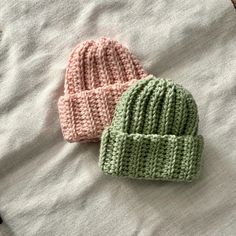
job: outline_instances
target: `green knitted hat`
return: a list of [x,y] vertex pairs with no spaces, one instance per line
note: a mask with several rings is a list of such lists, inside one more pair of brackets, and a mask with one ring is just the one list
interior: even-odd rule
[[99,164],[103,172],[110,175],[123,176],[134,178],[185,181],[191,181],[199,175],[201,155],[203,147],[203,136],[197,135],[198,127],[198,117],[197,106],[191,94],[181,86],[169,80],[162,79],[158,79],[153,76],[149,76],[138,82],[123,94],[116,108],[115,114],[111,126],[105,129],[102,136]]

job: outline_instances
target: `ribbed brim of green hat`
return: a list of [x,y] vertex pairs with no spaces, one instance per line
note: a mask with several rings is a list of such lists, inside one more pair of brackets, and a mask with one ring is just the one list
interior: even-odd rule
[[110,175],[119,176],[142,179],[160,180],[179,181],[191,181],[197,178],[199,175],[201,163],[201,155],[203,148],[203,136],[185,136],[165,135],[163,136],[155,134],[146,135],[144,134],[128,134],[107,128],[103,133],[100,154],[99,165],[103,172]]

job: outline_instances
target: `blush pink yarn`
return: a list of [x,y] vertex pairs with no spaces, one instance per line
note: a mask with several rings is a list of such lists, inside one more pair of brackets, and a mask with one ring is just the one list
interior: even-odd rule
[[89,40],[78,44],[70,56],[66,72],[64,90],[64,95],[59,98],[58,104],[59,114],[62,132],[65,139],[70,142],[81,141],[98,141],[104,128],[110,125],[112,120],[116,104],[122,94],[131,84],[147,75],[137,59],[129,52],[129,50],[116,41],[107,38],[103,38],[98,41]]

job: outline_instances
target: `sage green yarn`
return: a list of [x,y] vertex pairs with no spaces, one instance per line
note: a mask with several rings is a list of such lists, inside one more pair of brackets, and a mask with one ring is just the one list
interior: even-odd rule
[[102,136],[99,161],[99,165],[104,173],[117,176],[124,176],[134,178],[185,181],[191,181],[199,176],[201,157],[203,146],[203,136],[197,135],[198,127],[198,115],[197,106],[191,94],[181,86],[169,80],[155,78],[154,76],[149,76],[134,85],[123,94],[116,108],[115,114],[111,126],[105,129]]

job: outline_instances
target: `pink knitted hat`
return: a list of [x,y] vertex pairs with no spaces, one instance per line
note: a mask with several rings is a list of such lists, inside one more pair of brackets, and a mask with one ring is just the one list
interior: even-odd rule
[[66,72],[64,90],[64,96],[59,97],[58,106],[62,132],[65,139],[71,142],[80,141],[98,141],[104,128],[110,125],[114,112],[116,104],[121,95],[131,84],[147,75],[137,59],[129,52],[129,50],[116,41],[107,38],[103,38],[98,41],[89,40],[78,44],[71,54],[69,60]]

